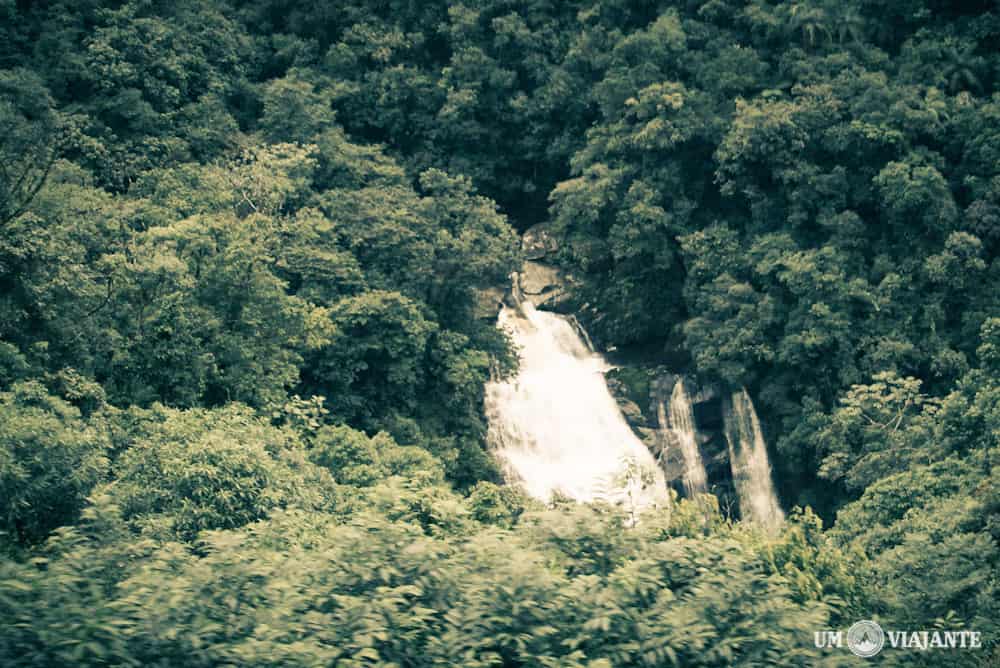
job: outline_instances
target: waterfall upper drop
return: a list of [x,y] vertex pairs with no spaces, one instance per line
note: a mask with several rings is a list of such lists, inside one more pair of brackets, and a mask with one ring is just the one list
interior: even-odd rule
[[[491,382],[486,389],[486,411],[490,427],[490,440],[511,481],[522,484],[528,493],[547,502],[556,493],[581,501],[604,500],[626,502],[637,508],[665,503],[668,498],[663,475],[646,446],[631,431],[609,391],[603,374],[612,367],[589,347],[582,332],[569,319],[556,314],[536,310],[530,301],[522,301],[517,308],[503,307],[498,324],[509,332],[520,356],[520,370],[515,378]],[[637,466],[645,476],[633,475]]]
[[683,378],[678,378],[671,394],[669,405],[669,412],[665,411],[662,399],[659,403],[658,410],[661,429],[667,428],[671,431],[682,456],[684,467],[682,478],[685,494],[689,499],[698,494],[707,493],[707,473],[697,441],[697,433],[692,402],[686,390]]
[[784,520],[784,514],[779,505],[773,484],[766,446],[756,412],[748,392],[744,388],[732,394],[724,406],[725,435],[728,445],[733,478],[743,518],[765,526],[776,526]]

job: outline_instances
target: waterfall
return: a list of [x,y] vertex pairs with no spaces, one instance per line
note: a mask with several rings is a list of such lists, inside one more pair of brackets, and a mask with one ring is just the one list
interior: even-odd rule
[[733,394],[724,407],[725,434],[728,445],[733,477],[743,518],[765,526],[775,526],[783,521],[784,515],[778,503],[771,476],[771,470],[766,447],[757,415],[748,392],[744,388]]
[[682,481],[686,496],[691,499],[697,494],[707,493],[707,473],[697,441],[697,432],[694,419],[693,406],[684,385],[683,378],[679,378],[675,384],[670,398],[669,413],[664,409],[663,400],[658,401],[658,415],[661,429],[669,429],[673,436],[682,456],[684,467]]
[[502,307],[498,325],[508,331],[519,350],[520,366],[517,377],[490,382],[486,389],[485,407],[489,423],[489,439],[510,481],[521,484],[529,494],[548,502],[555,493],[580,501],[603,500],[628,504],[633,510],[663,503],[668,499],[663,475],[649,451],[627,425],[605,382],[604,373],[612,367],[589,347],[577,324],[560,315],[536,310],[530,302],[524,301],[516,308]]

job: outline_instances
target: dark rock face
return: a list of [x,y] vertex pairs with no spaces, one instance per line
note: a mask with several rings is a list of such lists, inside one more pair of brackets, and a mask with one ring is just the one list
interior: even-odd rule
[[[662,366],[643,366],[617,369],[609,373],[608,382],[609,388],[617,400],[626,420],[658,460],[669,484],[682,493],[684,464],[675,436],[667,424],[660,425],[661,403],[664,419],[668,415],[670,398],[676,383],[684,378],[691,399],[698,436],[698,444],[708,477],[709,491],[726,500],[733,492],[728,447],[723,428],[722,398],[718,388],[710,384],[700,384],[691,378],[682,376]],[[639,406],[637,395],[640,391],[645,395]]]
[[636,434],[645,440],[641,431],[654,431],[641,406],[632,399],[633,394],[627,384],[616,372],[618,370],[613,370],[604,375],[609,390],[616,401],[625,420]]
[[657,430],[659,438],[658,449],[653,452],[669,485],[675,489],[679,494],[683,494],[683,479],[685,468],[685,463],[672,433],[664,430]]
[[711,393],[699,393],[692,398],[695,420],[700,430],[708,432],[715,431],[721,431],[723,428],[723,420],[722,403],[721,399],[717,393],[713,392]]

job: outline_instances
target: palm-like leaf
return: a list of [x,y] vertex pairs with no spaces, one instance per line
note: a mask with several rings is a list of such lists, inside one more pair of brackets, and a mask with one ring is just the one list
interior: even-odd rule
[[966,44],[961,46],[951,45],[946,52],[948,60],[944,68],[943,76],[950,92],[954,94],[963,91],[978,92],[981,88],[981,83],[978,73],[985,64],[983,58],[974,54],[972,44]]
[[788,27],[790,33],[801,35],[804,45],[810,48],[815,47],[821,39],[830,40],[831,32],[829,25],[829,16],[824,8],[805,3],[796,3],[791,6]]

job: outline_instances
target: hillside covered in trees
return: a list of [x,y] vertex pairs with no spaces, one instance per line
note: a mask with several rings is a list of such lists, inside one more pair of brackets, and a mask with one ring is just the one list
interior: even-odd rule
[[[814,633],[871,618],[892,629],[981,631],[981,650],[884,651],[873,663],[904,666],[985,666],[1000,663],[1000,8],[990,0],[800,0],[449,0],[252,0],[0,0],[0,666],[134,666],[842,666],[858,661],[848,650],[814,647]],[[519,233],[539,224],[560,241],[556,261],[571,281],[567,303],[599,346],[668,358],[693,376],[755,396],[787,522],[771,531],[738,520],[708,497],[680,498],[634,522],[626,506],[535,500],[505,480],[488,442],[483,387],[516,371],[519,359],[488,298],[524,261]]]

